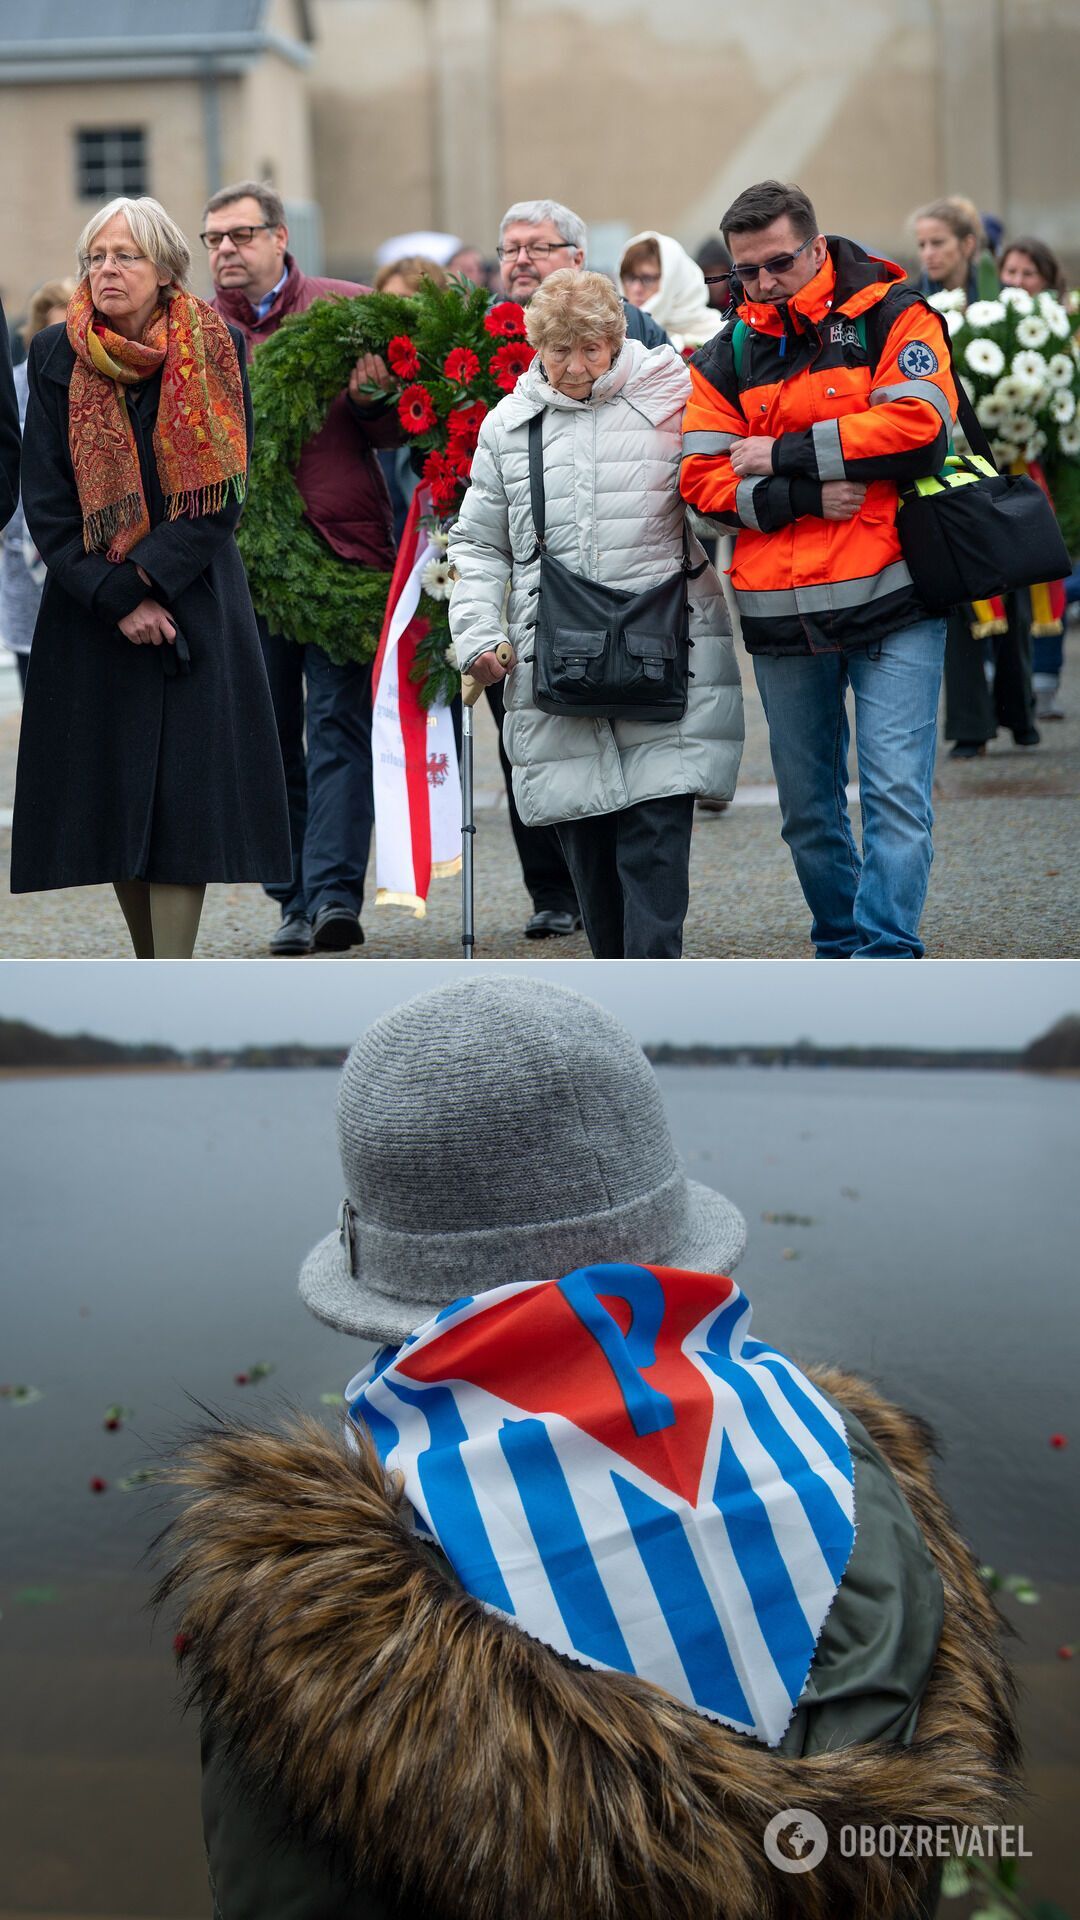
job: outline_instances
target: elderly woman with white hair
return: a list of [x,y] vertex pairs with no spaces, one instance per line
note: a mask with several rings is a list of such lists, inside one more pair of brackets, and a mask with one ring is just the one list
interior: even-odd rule
[[157,200],[116,199],[89,220],[78,244],[80,279],[63,324],[44,328],[31,343],[22,479],[26,526],[49,570],[33,641],[18,762],[11,869],[13,893],[112,882],[138,957],[188,957],[194,948],[206,883],[281,880],[291,869],[285,790],[272,706],[243,568],[233,537],[245,493],[252,426],[242,337],[185,288],[190,258],[185,238]]
[[[527,331],[537,356],[512,391],[484,420],[465,501],[450,540],[449,556],[457,576],[449,608],[457,664],[485,685],[505,678],[496,655],[507,583],[509,635],[515,661],[506,671],[504,745],[513,769],[514,798],[526,826],[554,824],[571,873],[592,950],[597,957],[678,957],[689,896],[689,860],[695,796],[732,797],[744,738],[740,681],[718,579],[688,531],[679,486],[682,412],[691,384],[675,348],[627,340],[623,304],[609,280],[597,273],[562,270],[545,277],[527,306]],[[581,579],[637,594],[670,581],[683,568],[689,611],[689,694],[682,718],[594,717],[541,709],[534,697],[535,624],[541,568],[530,486],[530,422],[540,418],[545,509],[544,551]],[[686,644],[674,631],[653,637],[665,658]]]

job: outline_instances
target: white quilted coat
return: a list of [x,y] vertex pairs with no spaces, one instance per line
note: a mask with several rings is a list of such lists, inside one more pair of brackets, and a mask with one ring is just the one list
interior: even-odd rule
[[[528,421],[543,410],[547,544],[552,554],[571,570],[603,584],[637,590],[669,577],[681,562],[684,506],[678,490],[682,411],[690,390],[689,374],[674,349],[628,341],[587,402],[572,400],[549,387],[536,361],[482,425],[469,489],[450,539],[449,556],[458,576],[449,604],[456,661],[462,670],[503,638],[503,609],[509,580],[508,633],[517,661],[504,684],[506,718],[503,736],[519,812],[528,826],[605,814],[651,798],[690,794],[724,799],[734,792],[743,736],[741,689],[723,597],[711,566],[689,585],[692,678],[687,712],[679,723],[563,717],[541,713],[532,702],[534,591],[539,581],[528,474]],[[696,540],[690,539],[692,562],[704,559]]]

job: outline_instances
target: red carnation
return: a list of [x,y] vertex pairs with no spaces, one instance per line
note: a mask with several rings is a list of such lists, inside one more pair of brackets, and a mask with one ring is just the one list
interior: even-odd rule
[[414,378],[420,371],[420,360],[413,342],[408,336],[394,336],[387,345],[386,358],[391,370],[400,378],[408,380]]
[[467,347],[459,347],[452,350],[447,356],[443,364],[443,371],[447,379],[456,384],[463,386],[469,385],[480,373],[481,365],[479,358],[473,350]]
[[1049,1445],[1056,1450],[1060,1450],[1066,1447],[1068,1443],[1067,1438],[1063,1433],[1055,1433],[1050,1436]]
[[398,402],[398,413],[405,430],[412,435],[420,435],[436,424],[437,414],[432,397],[426,387],[418,383],[403,389]]
[[448,443],[451,448],[461,447],[471,453],[476,447],[480,428],[487,411],[485,402],[478,401],[469,406],[453,409],[447,417]]
[[94,1476],[89,1482],[89,1489],[92,1493],[99,1494],[104,1493],[107,1489],[107,1482],[102,1477]]
[[490,370],[493,380],[506,394],[513,390],[518,380],[531,364],[534,356],[534,349],[526,343],[508,342],[492,355]]
[[234,1383],[238,1386],[243,1386],[249,1384],[249,1375],[245,1372],[241,1372],[234,1375]]
[[524,309],[516,302],[504,301],[493,306],[486,315],[483,323],[487,332],[497,338],[510,339],[524,338],[526,330]]

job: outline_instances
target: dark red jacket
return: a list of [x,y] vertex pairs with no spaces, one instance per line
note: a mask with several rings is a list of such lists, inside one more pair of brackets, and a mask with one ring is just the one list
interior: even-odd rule
[[[367,416],[354,407],[344,391],[332,403],[323,426],[304,446],[294,475],[310,522],[340,557],[382,570],[392,566],[394,553],[393,520],[388,491],[373,449],[402,444],[404,436],[395,411],[389,408]],[[285,254],[288,278],[265,316],[257,318],[245,294],[227,289],[217,292],[213,305],[226,320],[242,331],[252,351],[277,330],[287,315],[305,311],[315,300],[330,295],[353,296],[371,291],[363,285],[302,274],[291,255]]]

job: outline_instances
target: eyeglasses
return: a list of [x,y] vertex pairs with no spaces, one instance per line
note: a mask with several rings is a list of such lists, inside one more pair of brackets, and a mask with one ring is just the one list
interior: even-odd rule
[[124,251],[110,253],[96,252],[87,257],[88,272],[95,273],[102,271],[111,259],[114,265],[123,272],[129,271],[145,261],[148,256]]
[[705,275],[706,284],[715,284],[726,281],[756,281],[764,271],[773,277],[779,277],[790,271],[798,257],[812,245],[816,236],[812,235],[792,252],[781,254],[757,265],[733,263],[728,272],[716,275]]
[[249,244],[256,233],[265,230],[271,230],[270,223],[265,222],[254,225],[238,226],[224,232],[205,231],[200,233],[199,238],[207,251],[218,251],[224,240],[228,239],[235,247],[240,248]]
[[627,272],[622,277],[625,284],[637,284],[645,288],[654,288],[660,285],[661,277],[659,273]]
[[501,245],[496,248],[496,254],[500,261],[516,259],[519,254],[525,253],[531,262],[546,259],[555,251],[573,249],[572,243],[560,243],[540,243]]

